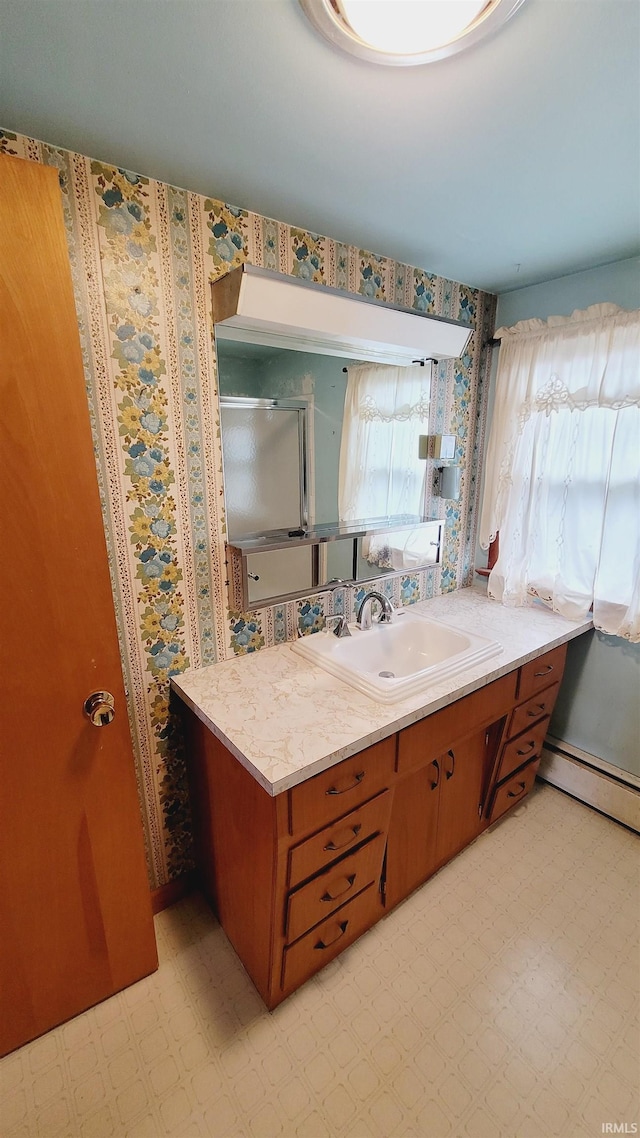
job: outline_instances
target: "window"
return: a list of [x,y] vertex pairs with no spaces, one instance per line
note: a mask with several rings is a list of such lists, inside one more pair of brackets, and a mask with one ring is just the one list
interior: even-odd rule
[[602,631],[640,641],[640,314],[601,304],[569,318],[527,321],[496,333],[502,339],[496,389],[496,410],[489,443],[480,539],[485,549],[500,530],[500,553],[489,577],[489,594],[507,604],[523,604],[535,596],[569,619],[581,619],[593,608],[594,624]]

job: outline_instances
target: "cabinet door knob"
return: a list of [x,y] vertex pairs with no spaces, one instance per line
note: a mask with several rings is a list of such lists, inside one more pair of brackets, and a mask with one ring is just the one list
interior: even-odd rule
[[526,788],[526,784],[524,781],[517,784],[520,788],[519,790],[515,791],[510,791],[507,793],[507,797],[515,798],[520,796],[524,792]]
[[354,885],[356,878],[356,873],[338,879],[336,884],[338,887],[332,894],[328,889],[320,898],[322,902],[331,902],[336,900],[348,892]]
[[436,777],[435,781],[430,781],[430,785],[432,790],[434,790],[438,787],[440,779],[440,766],[438,760],[433,760],[431,766],[435,767],[436,773]]
[[449,769],[445,772],[445,776],[448,781],[453,775],[455,767],[455,753],[451,748],[447,753],[451,760],[451,765]]
[[[358,823],[342,831],[329,841],[323,848],[323,852],[338,851],[351,843],[358,835],[362,828],[362,824]],[[346,840],[342,841],[336,841],[337,838],[341,838],[346,835]]]
[[535,749],[535,741],[531,740],[524,748],[518,749],[517,753],[519,757],[520,756],[524,756],[531,752],[531,751]]
[[113,695],[106,691],[97,691],[90,694],[84,702],[83,707],[83,712],[93,725],[97,727],[104,727],[111,723],[115,715],[115,701]]
[[347,919],[338,925],[338,930],[337,935],[328,941],[320,940],[314,945],[314,949],[321,950],[329,947],[340,939],[346,932],[349,922]]
[[362,771],[355,774],[353,783],[339,790],[335,785],[326,790],[326,795],[339,795],[347,792],[357,787],[361,783],[365,776],[365,771]]

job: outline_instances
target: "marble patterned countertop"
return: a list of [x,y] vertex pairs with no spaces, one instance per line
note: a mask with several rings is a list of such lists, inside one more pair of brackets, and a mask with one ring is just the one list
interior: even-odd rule
[[382,705],[294,653],[287,643],[181,674],[170,680],[175,691],[272,797],[496,679],[540,654],[592,628],[591,620],[573,623],[537,604],[522,608],[507,608],[487,597],[483,586],[474,586],[418,603],[415,608],[447,624],[500,642],[503,653],[397,703]]

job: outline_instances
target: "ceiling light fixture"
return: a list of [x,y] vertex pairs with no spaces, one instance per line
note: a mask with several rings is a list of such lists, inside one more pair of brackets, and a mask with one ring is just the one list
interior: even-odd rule
[[299,0],[312,24],[333,44],[363,59],[388,65],[405,66],[423,64],[442,59],[476,43],[499,28],[520,7],[524,0]]

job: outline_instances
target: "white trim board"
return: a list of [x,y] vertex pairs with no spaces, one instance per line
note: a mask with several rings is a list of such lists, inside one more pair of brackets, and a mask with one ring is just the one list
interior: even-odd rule
[[[640,833],[640,791],[637,785],[640,780],[624,771],[624,781],[601,768],[599,759],[596,765],[582,760],[550,744],[543,747],[538,775],[541,779],[562,790],[636,831]],[[609,764],[603,764],[612,771],[619,770]]]
[[549,734],[546,738],[546,743],[549,749],[558,751],[587,765],[597,769],[609,775],[618,781],[640,790],[640,777],[633,773],[621,767],[611,763],[582,749],[567,741]]

